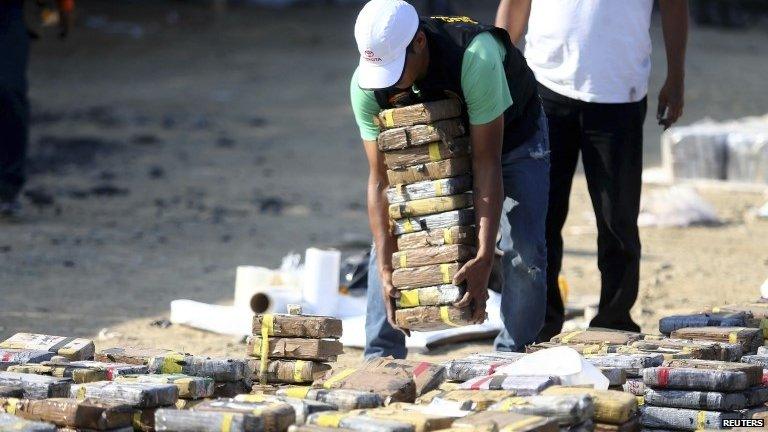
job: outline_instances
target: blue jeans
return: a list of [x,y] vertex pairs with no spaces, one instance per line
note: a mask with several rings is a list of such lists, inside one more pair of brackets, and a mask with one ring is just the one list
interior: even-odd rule
[[[498,246],[505,253],[502,260],[504,279],[501,302],[501,314],[504,326],[494,342],[495,349],[501,351],[523,351],[525,346],[534,342],[544,322],[546,303],[546,268],[547,256],[545,238],[545,225],[548,205],[549,183],[549,142],[546,116],[542,113],[539,120],[539,127],[536,133],[520,146],[502,155],[502,172],[505,197],[500,225],[501,239]],[[407,354],[404,337],[400,332],[392,328],[387,321],[379,274],[377,269],[375,247],[372,247],[368,278],[365,358],[389,356],[403,359]]]

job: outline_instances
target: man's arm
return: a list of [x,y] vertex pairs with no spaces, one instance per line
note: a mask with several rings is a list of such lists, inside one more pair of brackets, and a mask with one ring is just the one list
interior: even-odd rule
[[513,43],[517,44],[520,40],[526,28],[529,19],[531,8],[531,4],[532,0],[501,0],[497,12],[495,23],[496,27],[502,28],[507,30]]
[[688,0],[660,0],[659,4],[662,18],[662,25],[665,44],[667,63],[667,77],[659,95],[657,118],[660,124],[666,129],[677,121],[683,113],[684,97],[685,59],[688,31],[689,12]]
[[503,198],[503,192],[501,168],[501,153],[503,134],[503,114],[490,122],[479,125],[471,125],[470,132],[472,151],[474,205],[478,230],[478,251],[476,257],[465,264],[454,277],[454,284],[466,283],[467,292],[455,306],[459,307],[474,306],[473,320],[481,324],[485,319],[485,308],[488,297],[487,287],[493,261]]
[[[388,201],[386,192],[389,185],[384,160],[375,140],[364,140],[364,146],[369,165],[369,174],[367,190],[367,203],[370,229],[373,235],[376,249],[378,270],[380,275],[383,296],[388,320],[393,327],[399,329],[396,325],[394,313],[394,300],[400,296],[399,292],[392,284],[392,275],[393,269],[391,259],[392,255],[396,250],[396,240],[389,227]],[[406,330],[400,330],[407,334]]]

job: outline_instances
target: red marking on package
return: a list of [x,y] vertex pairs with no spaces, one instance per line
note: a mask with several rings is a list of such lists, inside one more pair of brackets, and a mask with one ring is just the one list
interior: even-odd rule
[[414,368],[413,373],[413,377],[417,377],[423,373],[429,368],[431,364],[427,362],[421,362]]
[[508,363],[502,362],[497,362],[489,365],[488,374],[489,375],[491,375],[495,373],[497,367],[507,364]]
[[115,368],[113,367],[108,367],[105,374],[106,380],[111,381],[115,380],[114,379],[114,376]]
[[470,389],[473,390],[479,390],[483,384],[489,381],[494,377],[492,376],[487,376],[478,380],[473,384],[471,385]]
[[669,368],[659,368],[657,377],[658,379],[658,385],[661,387],[666,387],[668,384],[669,376],[669,372],[670,372]]

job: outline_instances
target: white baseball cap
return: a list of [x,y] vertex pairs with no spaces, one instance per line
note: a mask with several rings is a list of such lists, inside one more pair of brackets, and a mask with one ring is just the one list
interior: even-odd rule
[[371,0],[363,8],[357,18],[355,26],[355,38],[361,56],[358,69],[358,86],[365,89],[378,89],[390,87],[400,79],[404,69],[407,48],[417,32],[419,24],[419,17],[414,7],[405,1],[399,0]]

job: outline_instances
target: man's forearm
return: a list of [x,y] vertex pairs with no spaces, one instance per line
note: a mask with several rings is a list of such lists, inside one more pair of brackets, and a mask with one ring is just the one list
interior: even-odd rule
[[668,79],[684,81],[685,71],[685,59],[688,34],[689,11],[688,4],[688,0],[661,0],[659,3],[661,12],[663,33],[665,44],[667,63],[667,75]]
[[479,259],[491,261],[494,255],[503,198],[503,190],[500,166],[499,162],[491,163],[475,159],[473,162],[474,204],[478,229],[478,250],[477,255]]
[[373,177],[369,179],[367,197],[369,222],[370,228],[373,235],[377,254],[377,260],[379,271],[392,271],[391,257],[396,248],[395,240],[389,228],[388,202],[386,196],[386,189],[388,185],[381,180]]
[[531,7],[531,0],[500,0],[495,23],[496,27],[502,28],[507,30],[513,43],[517,44],[522,37],[529,19]]

